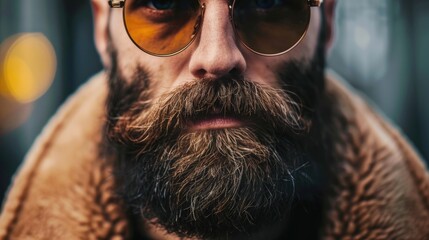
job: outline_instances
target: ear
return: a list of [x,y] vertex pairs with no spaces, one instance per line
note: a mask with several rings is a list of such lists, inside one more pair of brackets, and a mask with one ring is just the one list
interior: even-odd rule
[[93,13],[94,28],[94,32],[95,44],[98,52],[101,57],[102,63],[106,70],[110,65],[110,58],[108,50],[109,44],[109,23],[110,7],[107,1],[103,0],[91,0],[92,9]]
[[323,4],[324,4],[324,9],[326,21],[326,44],[325,49],[328,50],[332,45],[334,38],[335,34],[335,14],[336,0],[325,0]]

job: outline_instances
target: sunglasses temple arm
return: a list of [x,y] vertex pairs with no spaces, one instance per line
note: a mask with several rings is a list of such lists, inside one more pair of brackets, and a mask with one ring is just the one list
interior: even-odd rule
[[123,0],[109,0],[108,2],[111,8],[120,8],[124,7],[125,1]]
[[308,5],[311,7],[320,7],[323,2],[323,0],[308,0]]

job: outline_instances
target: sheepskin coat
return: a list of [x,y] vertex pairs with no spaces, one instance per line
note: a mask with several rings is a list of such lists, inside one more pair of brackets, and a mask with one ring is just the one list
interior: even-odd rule
[[[15,178],[4,204],[0,218],[0,239],[127,239],[129,222],[118,199],[113,192],[114,184],[110,167],[105,162],[100,160],[99,149],[105,117],[105,102],[108,91],[105,74],[100,74],[92,79],[68,100],[43,131],[30,151]],[[342,155],[331,164],[336,168],[331,187],[331,193],[324,210],[323,223],[320,227],[320,239],[429,239],[429,179],[424,163],[400,132],[371,109],[361,97],[333,77],[328,74],[326,81],[326,92],[333,101],[332,109],[337,117],[332,123],[340,133],[338,141],[334,143],[334,148]]]

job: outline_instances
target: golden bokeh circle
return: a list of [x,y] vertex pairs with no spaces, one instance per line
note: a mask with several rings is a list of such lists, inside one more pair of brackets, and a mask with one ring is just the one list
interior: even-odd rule
[[14,36],[5,41],[0,58],[0,93],[8,98],[21,103],[26,103],[34,101],[41,96],[48,90],[52,83],[55,75],[57,63],[55,51],[49,40],[42,33],[27,33]]

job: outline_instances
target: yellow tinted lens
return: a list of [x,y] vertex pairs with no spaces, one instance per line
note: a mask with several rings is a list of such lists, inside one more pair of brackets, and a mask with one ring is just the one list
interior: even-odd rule
[[296,45],[303,37],[307,29],[310,18],[310,8],[306,0],[236,0],[233,14],[236,31],[243,43],[249,48],[258,53],[269,55],[279,54],[287,51]]
[[186,0],[125,0],[124,19],[127,30],[130,37],[136,45],[144,51],[156,55],[170,55],[179,52],[188,46],[192,41],[196,33],[198,22],[200,18],[201,11],[199,7],[198,1]]

